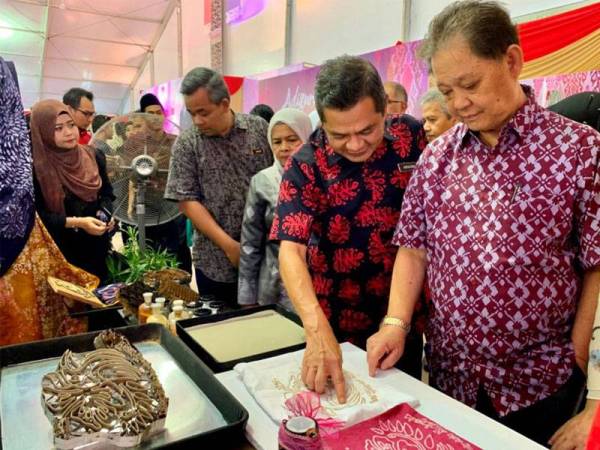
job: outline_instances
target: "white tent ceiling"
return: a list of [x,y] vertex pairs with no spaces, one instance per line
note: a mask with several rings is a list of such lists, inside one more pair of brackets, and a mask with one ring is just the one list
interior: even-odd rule
[[24,105],[27,109],[40,99],[53,98],[60,99],[69,88],[79,86],[94,92],[96,110],[100,113],[115,113],[141,70],[149,54],[155,46],[178,0],[0,0],[0,56],[15,63]]

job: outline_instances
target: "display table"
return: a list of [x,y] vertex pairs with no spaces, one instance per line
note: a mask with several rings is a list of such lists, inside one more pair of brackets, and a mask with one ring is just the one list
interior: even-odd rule
[[[417,411],[435,421],[446,428],[485,450],[502,450],[514,448],[522,450],[543,448],[534,442],[470,408],[396,369],[392,369],[387,371],[378,373],[377,377],[387,377],[403,391],[416,397],[420,404]],[[249,441],[259,450],[277,450],[277,426],[261,408],[252,397],[234,371],[229,371],[216,375],[217,379],[229,390],[248,411],[249,417],[245,432]],[[365,352],[353,346],[353,351],[364,353]],[[343,346],[352,346],[344,342]]]

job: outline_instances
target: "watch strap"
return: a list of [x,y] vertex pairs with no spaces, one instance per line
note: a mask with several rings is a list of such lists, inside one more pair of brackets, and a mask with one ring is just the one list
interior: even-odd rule
[[381,326],[393,326],[398,327],[405,331],[406,333],[410,332],[411,327],[410,323],[409,323],[402,319],[389,316],[385,316],[381,322]]

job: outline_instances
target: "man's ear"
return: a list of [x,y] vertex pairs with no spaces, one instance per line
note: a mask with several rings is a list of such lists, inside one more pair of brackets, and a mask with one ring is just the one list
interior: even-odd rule
[[506,58],[506,62],[509,70],[511,74],[514,79],[518,79],[521,73],[523,67],[524,61],[523,51],[522,51],[521,47],[515,44],[511,44],[507,49],[505,54]]

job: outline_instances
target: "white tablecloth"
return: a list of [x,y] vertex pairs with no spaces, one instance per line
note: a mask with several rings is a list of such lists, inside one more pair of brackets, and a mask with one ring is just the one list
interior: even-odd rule
[[[416,409],[422,414],[430,418],[446,428],[485,450],[504,450],[513,449],[526,450],[543,448],[532,441],[470,408],[396,369],[378,373],[377,377],[386,377],[395,384],[403,391],[409,393],[419,401],[420,406]],[[248,411],[250,416],[246,430],[246,435],[249,441],[259,450],[277,450],[277,435],[278,427],[256,402],[246,389],[238,374],[233,371],[229,371],[216,375],[220,381],[238,400]],[[348,343],[342,343],[344,352],[359,352],[364,356],[366,366],[366,356],[364,351]]]

